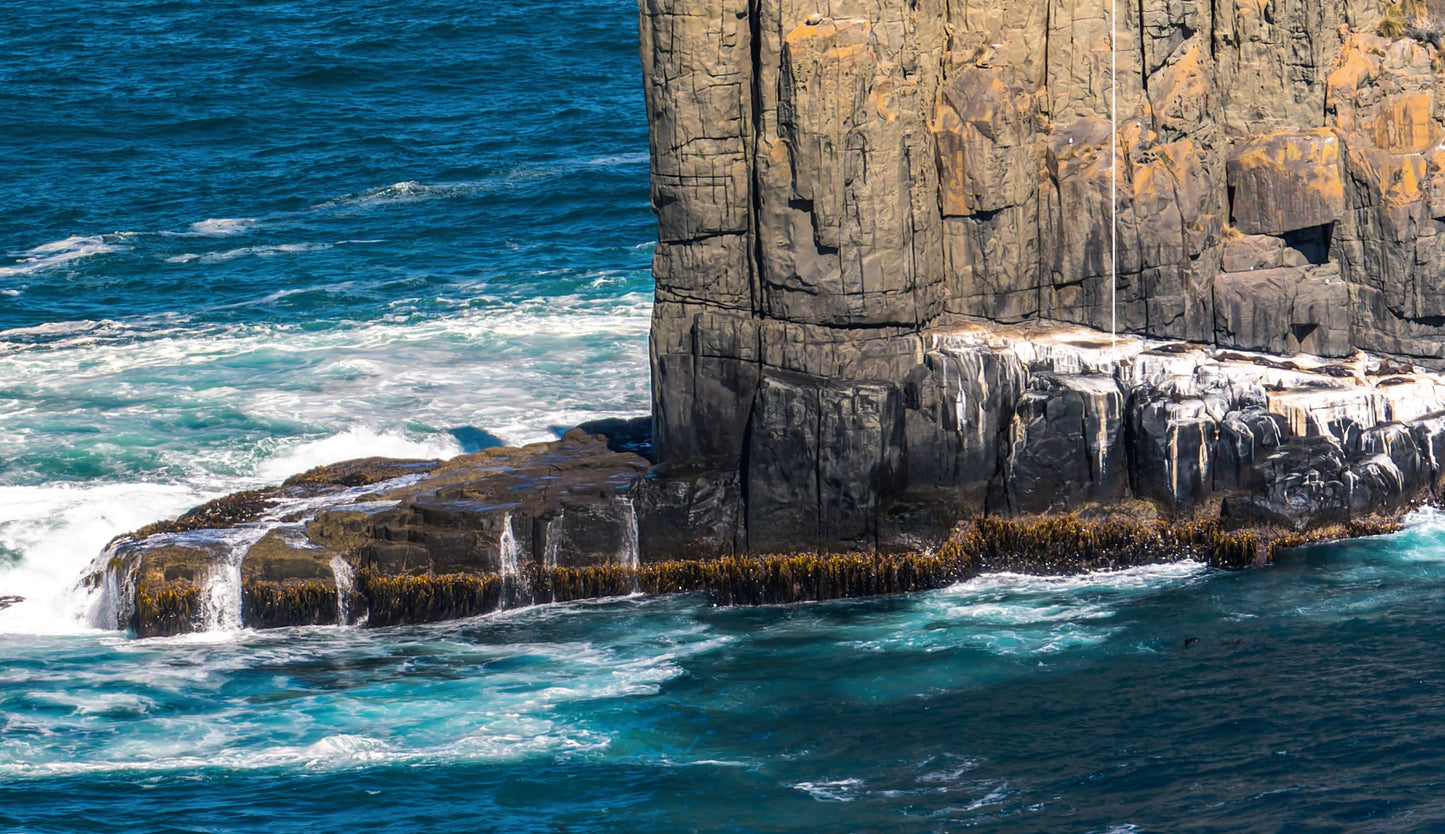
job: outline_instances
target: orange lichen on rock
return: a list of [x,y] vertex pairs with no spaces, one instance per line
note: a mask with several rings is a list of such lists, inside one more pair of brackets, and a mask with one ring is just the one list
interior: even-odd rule
[[1279,132],[1248,141],[1227,165],[1228,182],[1233,194],[1232,223],[1245,234],[1282,234],[1289,231],[1328,224],[1339,219],[1345,211],[1345,192],[1340,166],[1340,141],[1333,130],[1321,129],[1301,132]]

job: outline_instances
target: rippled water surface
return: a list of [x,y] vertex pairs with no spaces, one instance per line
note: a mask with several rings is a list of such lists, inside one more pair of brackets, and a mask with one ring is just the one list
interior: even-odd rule
[[1402,535],[1306,551],[1271,569],[1219,574],[1190,563],[1061,580],[999,575],[915,596],[775,608],[717,609],[698,596],[516,609],[490,618],[419,628],[232,631],[144,642],[81,627],[76,579],[109,537],[231,490],[274,482],[307,466],[371,453],[426,457],[547,438],[585,418],[645,412],[652,225],[633,2],[509,3],[247,0],[0,3],[0,157],[7,161],[0,182],[0,595],[27,599],[0,612],[0,830],[59,831],[1224,831],[1445,830],[1441,661],[1445,526],[1431,513]]
[[1429,520],[1398,537],[1309,550],[1270,570],[1227,574],[1185,564],[1066,579],[994,575],[936,592],[883,599],[755,609],[719,609],[694,596],[529,608],[462,623],[403,629],[310,629],[138,641],[99,635],[0,638],[0,820],[41,830],[131,830],[164,815],[170,830],[550,831],[555,830],[1421,830],[1445,822],[1440,761],[1445,695],[1439,679],[1440,607],[1445,601],[1445,525]]
[[648,205],[646,135],[633,4],[613,0],[479,5],[453,2],[210,2],[20,3],[1,0],[0,159],[0,435],[0,593],[22,594],[30,602],[0,615],[0,628],[54,631],[70,618],[69,584],[110,536],[224,493],[278,480],[312,465],[363,455],[447,456],[493,444],[542,441],[585,419],[646,413],[646,346],[655,224]]

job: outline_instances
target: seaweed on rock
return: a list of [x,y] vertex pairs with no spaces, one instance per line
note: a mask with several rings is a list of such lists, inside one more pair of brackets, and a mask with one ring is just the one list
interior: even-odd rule
[[503,597],[503,579],[498,575],[453,574],[409,576],[379,576],[368,570],[362,570],[357,577],[357,591],[366,601],[369,612],[367,625],[382,626],[428,622],[469,617],[499,610]]
[[242,622],[249,628],[270,628],[296,626],[339,624],[339,610],[337,589],[334,584],[316,581],[295,582],[247,581],[242,586]]
[[137,587],[135,595],[134,619],[131,625],[136,636],[141,638],[184,634],[199,630],[203,617],[201,591],[193,582],[179,582],[168,585],[153,593],[144,586]]
[[189,532],[196,530],[228,527],[259,520],[282,498],[281,491],[274,487],[243,491],[222,497],[193,508],[175,519],[156,522],[116,538],[140,540],[156,534]]
[[[530,587],[530,599],[565,602],[629,595],[639,591],[649,595],[702,592],[721,605],[766,605],[876,596],[941,588],[988,571],[1007,570],[1041,574],[1068,574],[1184,560],[1200,561],[1219,568],[1239,568],[1268,562],[1284,549],[1318,542],[1385,533],[1398,528],[1388,521],[1358,522],[1301,533],[1256,529],[1229,531],[1217,521],[1168,522],[1113,516],[1095,520],[1068,515],[1016,520],[984,516],[961,523],[937,553],[806,553],[731,557],[694,561],[674,560],[633,567],[611,564],[569,568],[525,569],[520,582]],[[463,574],[382,576],[365,569],[357,576],[356,593],[369,611],[368,626],[386,626],[432,622],[481,615],[519,604],[516,587],[510,590],[500,574]],[[260,628],[337,622],[336,588],[324,583],[247,582],[243,596],[245,625]],[[152,634],[191,623],[194,614],[179,595],[162,603],[149,600],[137,618],[153,623]]]

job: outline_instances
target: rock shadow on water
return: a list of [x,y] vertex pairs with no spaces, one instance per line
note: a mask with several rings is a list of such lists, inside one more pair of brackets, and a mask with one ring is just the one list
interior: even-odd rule
[[503,440],[490,432],[471,426],[463,426],[449,429],[446,432],[458,441],[463,454],[471,454],[492,448],[500,447],[505,445]]

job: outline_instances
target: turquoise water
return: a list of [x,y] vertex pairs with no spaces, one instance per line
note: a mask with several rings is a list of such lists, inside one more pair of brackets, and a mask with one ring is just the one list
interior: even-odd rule
[[1067,579],[993,576],[923,595],[778,608],[717,609],[698,596],[546,606],[426,628],[239,631],[146,641],[86,628],[77,580],[108,538],[222,493],[279,480],[310,465],[369,454],[431,456],[547,438],[584,419],[645,413],[652,233],[633,3],[614,0],[480,6],[448,2],[304,4],[279,0],[20,4],[4,1],[0,208],[0,594],[27,598],[0,613],[0,829],[31,831],[910,831],[1445,830],[1440,649],[1445,639],[1445,522],[1426,512],[1402,535],[1304,551],[1270,569],[1225,574],[1186,564]]
[[1430,520],[1395,539],[1315,549],[1270,570],[1225,573],[1185,564],[1074,578],[986,577],[941,591],[894,598],[755,609],[717,609],[695,596],[528,608],[466,622],[402,629],[310,629],[135,641],[118,636],[0,637],[0,821],[25,830],[356,831],[848,831],[1421,830],[1445,824],[1440,765],[1445,696],[1438,674],[1445,589],[1445,524]]

